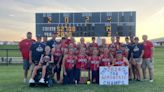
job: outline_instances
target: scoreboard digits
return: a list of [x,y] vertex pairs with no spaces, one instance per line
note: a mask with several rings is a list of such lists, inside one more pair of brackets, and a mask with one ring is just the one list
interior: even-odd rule
[[130,12],[92,12],[74,13],[36,13],[36,35],[38,34],[44,36],[51,36],[54,31],[58,33],[58,37],[62,37],[67,36],[71,37],[72,36],[77,37],[81,37],[81,36],[85,37],[98,36],[108,37],[113,36],[135,36],[136,16],[136,12],[132,11]]

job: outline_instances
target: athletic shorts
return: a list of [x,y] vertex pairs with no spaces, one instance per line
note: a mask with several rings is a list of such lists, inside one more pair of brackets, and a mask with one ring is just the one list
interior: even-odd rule
[[27,71],[28,69],[29,71],[30,65],[29,60],[23,60],[23,69]]
[[148,68],[153,69],[154,67],[154,61],[149,58],[145,59],[143,59],[142,66],[140,66],[144,69],[146,69],[148,66]]
[[141,65],[142,63],[142,58],[134,58],[134,60],[136,63]]

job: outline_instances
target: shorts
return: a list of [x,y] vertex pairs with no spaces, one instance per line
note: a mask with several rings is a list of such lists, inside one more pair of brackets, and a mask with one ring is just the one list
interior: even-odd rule
[[30,66],[29,60],[23,60],[23,68],[25,71],[29,70]]
[[147,67],[151,69],[154,69],[154,61],[149,58],[145,58],[147,59],[143,59],[142,66],[141,64],[142,69],[146,69]]
[[134,60],[136,63],[141,65],[142,63],[142,58],[134,58]]
[[35,66],[39,64],[39,61],[33,60],[32,61]]

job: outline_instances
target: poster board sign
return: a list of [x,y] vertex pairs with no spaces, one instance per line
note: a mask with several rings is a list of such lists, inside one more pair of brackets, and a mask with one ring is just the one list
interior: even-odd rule
[[128,83],[128,74],[129,76],[128,71],[128,67],[126,66],[113,66],[111,67],[100,67],[99,76],[99,81],[100,79],[99,84],[102,85],[128,85],[129,81]]

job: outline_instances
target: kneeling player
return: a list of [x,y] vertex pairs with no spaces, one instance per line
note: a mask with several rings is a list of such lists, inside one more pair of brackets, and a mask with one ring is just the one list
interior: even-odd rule
[[64,73],[63,80],[63,84],[73,84],[74,82],[74,68],[76,61],[76,56],[74,54],[74,50],[73,49],[69,49],[69,53],[68,51],[69,54],[64,57],[63,62],[63,69]]
[[109,52],[109,49],[108,48],[104,48],[103,52],[105,52],[101,55],[101,59],[100,66],[110,66],[114,64],[112,56]]
[[80,78],[81,74],[80,76],[81,72],[82,71],[87,69],[88,59],[87,55],[86,57],[86,52],[85,48],[81,48],[79,52],[79,56],[78,54],[76,64],[75,77],[75,83],[79,83],[80,79]]
[[98,50],[94,49],[91,57],[89,57],[90,65],[90,69],[92,73],[92,83],[99,83],[99,71],[100,57],[98,55]]
[[50,53],[50,48],[51,47],[47,46],[45,48],[45,53],[41,55],[40,61],[39,64],[34,67],[31,78],[29,81],[29,83],[34,83],[35,82],[34,79],[35,75],[36,76],[37,72],[41,67],[42,69],[42,76],[40,80],[38,81],[41,83],[45,83],[45,80],[44,80],[46,72],[46,68],[48,64],[48,63],[53,62],[53,57]]
[[127,60],[123,55],[122,51],[121,50],[117,50],[116,53],[114,61],[114,66],[128,66],[128,61]]

